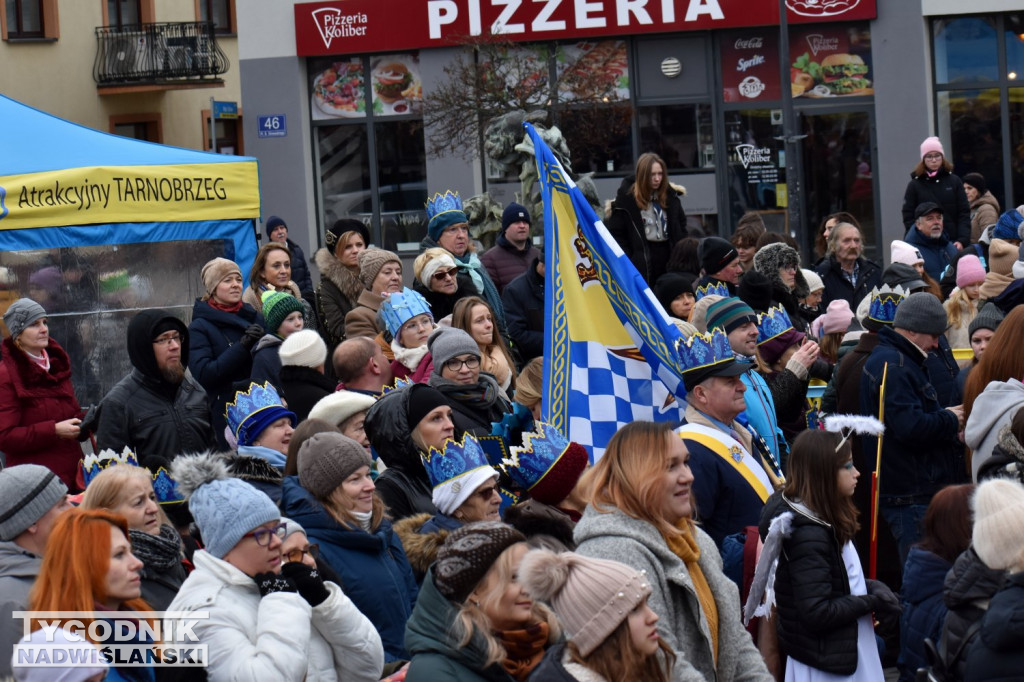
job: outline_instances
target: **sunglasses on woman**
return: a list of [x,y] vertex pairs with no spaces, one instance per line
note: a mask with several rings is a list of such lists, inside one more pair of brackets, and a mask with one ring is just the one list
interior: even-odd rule
[[304,557],[308,554],[315,559],[319,557],[319,548],[317,544],[311,544],[305,549],[293,549],[283,554],[284,558],[289,562],[302,562]]
[[458,268],[451,268],[447,270],[443,270],[433,273],[432,278],[436,281],[442,281],[448,278],[455,278],[458,270]]

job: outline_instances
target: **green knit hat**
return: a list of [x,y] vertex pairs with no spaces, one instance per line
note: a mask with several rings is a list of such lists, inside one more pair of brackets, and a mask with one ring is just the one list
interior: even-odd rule
[[276,335],[278,329],[286,318],[293,312],[299,312],[304,314],[304,308],[302,302],[290,293],[269,290],[262,293],[263,313],[267,332]]

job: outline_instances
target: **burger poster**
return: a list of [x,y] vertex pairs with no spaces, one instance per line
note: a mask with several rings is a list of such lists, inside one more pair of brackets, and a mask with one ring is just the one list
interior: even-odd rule
[[418,54],[413,53],[385,55],[375,57],[371,60],[369,84],[372,91],[372,106],[375,115],[401,115],[420,112],[423,98],[419,70]]
[[793,97],[824,98],[874,95],[871,77],[870,35],[867,28],[819,26],[797,30],[791,35],[790,48],[790,63],[791,91]]
[[731,32],[723,34],[721,46],[723,83],[723,97],[725,102],[756,102],[781,99],[779,55],[777,30],[765,28],[760,29]]

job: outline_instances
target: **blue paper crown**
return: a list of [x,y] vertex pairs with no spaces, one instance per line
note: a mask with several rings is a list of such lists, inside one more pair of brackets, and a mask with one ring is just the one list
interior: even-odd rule
[[898,306],[907,293],[898,285],[892,288],[884,284],[881,288],[875,287],[870,293],[870,302],[867,318],[878,323],[889,325],[893,323]]
[[787,331],[793,329],[793,325],[787,313],[781,305],[770,308],[767,312],[759,313],[757,318],[758,336],[758,345],[763,344],[770,340],[782,335]]
[[406,287],[402,291],[393,293],[381,303],[380,309],[382,317],[392,337],[396,338],[402,325],[418,315],[426,313],[433,319],[433,314],[425,298],[419,293]]
[[258,436],[260,432],[248,433],[257,426],[261,426],[260,431],[267,426],[262,419],[256,419],[264,412],[278,407],[281,412],[294,417],[293,413],[286,411],[275,388],[268,382],[261,384],[252,382],[247,391],[238,391],[235,395],[235,400],[226,405],[225,414],[228,425],[240,444],[251,440],[248,436]]
[[426,208],[428,220],[447,212],[456,211],[463,212],[463,204],[458,192],[447,190],[443,195],[439,193],[435,193],[434,197],[430,199],[426,202]]
[[396,378],[393,384],[388,386],[384,386],[381,391],[380,396],[378,396],[378,400],[385,395],[393,391],[406,388],[413,385],[415,382],[407,378]]
[[[119,454],[110,449],[101,450],[99,454],[89,454],[80,461],[86,488],[100,472],[114,465],[123,464],[140,467],[136,455],[126,446]],[[167,469],[161,466],[156,472],[151,472],[153,488],[159,504],[181,503],[184,498],[178,493],[175,481],[171,477]]]
[[433,487],[437,487],[477,469],[490,466],[490,462],[485,451],[475,437],[471,433],[466,433],[462,442],[449,439],[444,444],[443,450],[439,451],[432,447],[423,458],[423,463]]
[[732,296],[726,284],[718,281],[714,281],[701,286],[696,287],[694,292],[695,300],[698,301],[706,296],[711,295],[721,296],[725,298]]
[[534,430],[523,434],[523,445],[511,447],[509,457],[503,460],[504,470],[516,484],[527,490],[531,488],[543,478],[570,446],[571,441],[552,425],[539,421],[534,423]]
[[717,328],[712,331],[704,334],[698,333],[686,338],[681,338],[676,341],[676,350],[684,372],[691,371],[707,367],[729,360],[735,360],[727,335],[723,330]]

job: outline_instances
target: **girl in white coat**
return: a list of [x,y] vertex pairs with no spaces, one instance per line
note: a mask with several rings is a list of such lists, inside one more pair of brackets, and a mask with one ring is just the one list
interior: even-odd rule
[[287,533],[277,508],[265,494],[241,480],[229,478],[223,461],[211,454],[177,457],[171,470],[180,491],[186,498],[207,547],[194,555],[195,570],[189,575],[168,611],[208,611],[209,619],[199,620],[193,630],[208,650],[207,674],[210,681],[243,679],[371,681],[380,679],[384,654],[378,633],[335,583],[325,583],[315,569],[302,562],[282,562],[282,541]]

